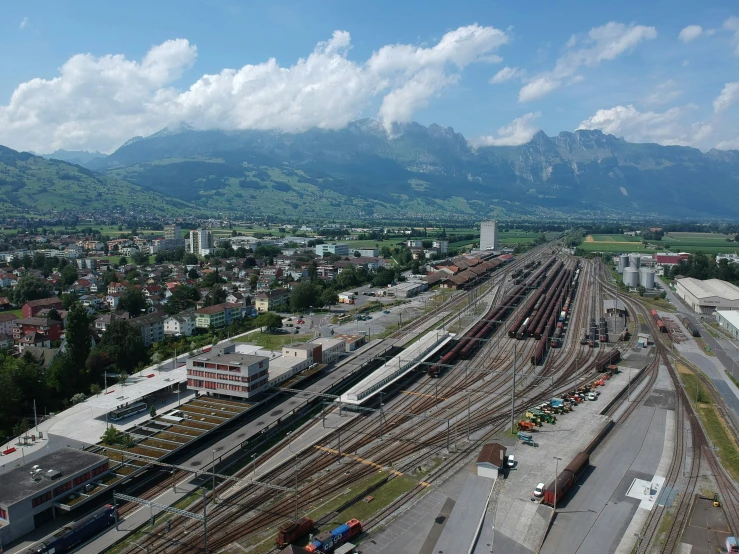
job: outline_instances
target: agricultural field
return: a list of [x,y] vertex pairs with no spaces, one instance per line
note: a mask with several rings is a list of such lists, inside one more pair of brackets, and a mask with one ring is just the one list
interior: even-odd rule
[[733,242],[733,236],[711,233],[674,232],[665,234],[660,241],[648,241],[651,248],[644,247],[640,237],[629,237],[618,235],[589,235],[580,246],[583,250],[594,252],[625,253],[629,252],[650,253],[664,251],[713,254],[724,253],[739,253],[739,243]]

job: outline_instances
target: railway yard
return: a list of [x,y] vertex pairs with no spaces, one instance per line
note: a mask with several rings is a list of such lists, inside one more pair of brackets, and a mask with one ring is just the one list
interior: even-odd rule
[[[375,340],[337,367],[331,387],[309,379],[300,390],[282,389],[268,409],[258,411],[237,431],[170,467],[170,478],[126,493],[155,501],[175,483],[190,493],[177,498],[177,507],[194,515],[207,511],[207,552],[277,552],[292,540],[311,551],[327,551],[350,538],[362,553],[435,552],[457,535],[454,552],[675,552],[687,541],[693,552],[712,552],[701,532],[696,510],[704,508],[707,491],[717,492],[721,506],[712,513],[715,544],[739,528],[739,490],[721,465],[678,375],[672,341],[684,343],[691,333],[612,286],[607,269],[597,261],[582,260],[560,251],[555,243],[530,250],[384,339]],[[82,547],[81,552],[203,552],[206,548],[202,522],[162,511],[149,522],[149,510],[129,501],[118,508],[121,520],[148,522],[136,533],[105,541],[107,534]],[[489,494],[482,494],[472,531],[455,532],[454,504],[471,481],[475,460],[484,445],[493,442],[503,445],[516,462],[504,461],[498,478],[489,480]],[[652,337],[649,346],[636,348],[640,334]],[[540,498],[532,492],[541,482],[545,486]],[[303,523],[291,531],[288,524],[303,518]]]

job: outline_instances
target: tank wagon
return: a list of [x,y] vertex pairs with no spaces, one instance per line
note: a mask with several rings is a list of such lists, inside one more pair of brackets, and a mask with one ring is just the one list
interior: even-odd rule
[[661,318],[660,317],[657,311],[653,309],[652,311],[651,309],[651,314],[653,318],[657,325],[659,332],[663,333],[667,333],[668,329]]
[[685,326],[692,335],[694,337],[699,337],[701,336],[700,332],[696,326],[686,317],[682,317],[682,321]]

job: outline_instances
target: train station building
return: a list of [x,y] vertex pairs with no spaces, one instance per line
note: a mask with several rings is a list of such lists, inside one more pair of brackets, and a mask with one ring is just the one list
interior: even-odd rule
[[108,457],[82,450],[64,447],[27,464],[18,466],[0,476],[0,544],[8,544],[56,517],[59,513],[70,511],[80,506],[84,502],[68,501],[75,492],[98,482],[110,470]]

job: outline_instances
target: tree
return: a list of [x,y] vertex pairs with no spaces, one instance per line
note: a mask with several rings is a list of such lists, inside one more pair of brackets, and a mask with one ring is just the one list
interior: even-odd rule
[[138,251],[133,254],[132,258],[135,263],[140,266],[148,265],[149,261],[149,256],[145,252]]
[[319,304],[322,306],[329,306],[330,311],[330,306],[334,305],[338,303],[338,295],[335,291],[331,290],[333,289],[325,288],[321,294]]
[[135,445],[135,440],[129,434],[117,429],[112,425],[110,425],[101,437],[101,441],[104,445],[111,446],[117,446],[126,449]]
[[257,327],[266,327],[268,331],[273,331],[277,329],[282,327],[282,319],[278,314],[271,312],[267,312],[259,315],[254,321],[254,322]]
[[224,303],[226,300],[227,292],[221,284],[214,284],[211,288],[206,299],[205,305],[209,306]]
[[290,305],[293,311],[304,311],[318,302],[318,292],[316,286],[309,282],[300,283],[292,289],[290,296]]
[[187,276],[188,276],[189,279],[191,279],[195,280],[199,278],[199,275],[197,271],[193,266],[188,272]]
[[110,283],[117,282],[118,277],[115,271],[111,269],[109,269],[104,273],[103,277],[104,285],[106,288]]
[[358,251],[354,251],[354,257],[358,258],[361,257],[361,253]]
[[220,276],[218,269],[209,273],[203,278],[201,282],[202,286],[207,287],[211,287],[217,284],[226,282],[226,279]]
[[128,264],[128,261],[126,257],[125,256],[121,256],[119,260],[119,266],[124,266]]
[[421,274],[420,263],[417,259],[412,262],[411,269],[412,274],[416,275]]
[[152,404],[150,411],[150,418],[152,418],[156,417],[157,414],[156,409],[154,404]]
[[47,318],[51,320],[58,321],[62,321],[62,318],[58,311],[54,308],[51,308],[48,313]]
[[117,367],[119,369],[128,373],[132,372],[136,365],[147,360],[148,356],[139,330],[131,326],[124,320],[114,320],[102,336],[100,343],[100,350],[106,353]]
[[69,286],[73,284],[78,278],[78,273],[76,267],[70,264],[64,267],[60,272],[62,285]]
[[70,293],[66,293],[61,295],[62,307],[65,310],[69,310],[74,303],[78,301],[78,295],[74,292]]
[[85,308],[79,303],[75,303],[71,308],[67,316],[66,327],[66,342],[67,346],[66,353],[77,367],[81,368],[85,367],[85,363],[89,356],[92,342],[89,327],[90,323],[90,319]]
[[122,294],[119,300],[120,309],[127,311],[131,317],[137,317],[146,310],[147,304],[146,298],[139,288],[129,286]]
[[199,261],[196,255],[192,253],[186,253],[183,259],[183,263],[186,265],[197,265]]
[[50,297],[52,294],[50,285],[46,282],[32,275],[25,275],[19,279],[18,284],[12,290],[9,295],[11,302],[17,305],[23,305],[27,301]]
[[175,314],[183,311],[193,306],[196,301],[200,299],[200,294],[197,288],[184,285],[179,285],[173,289],[172,294],[167,301],[164,307],[164,311],[169,314]]

